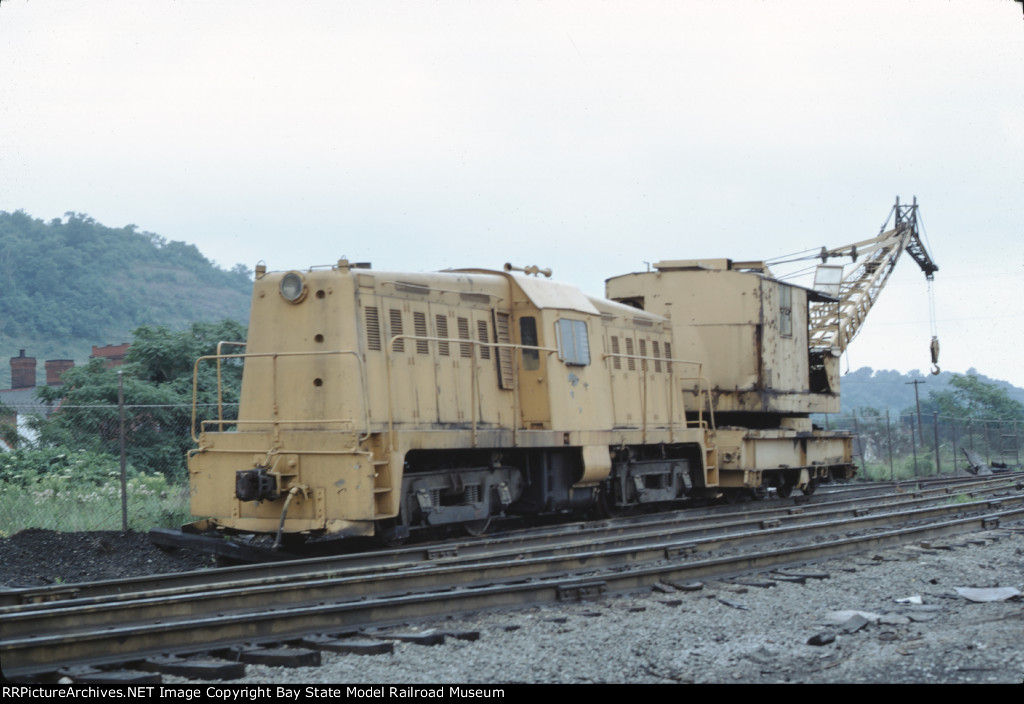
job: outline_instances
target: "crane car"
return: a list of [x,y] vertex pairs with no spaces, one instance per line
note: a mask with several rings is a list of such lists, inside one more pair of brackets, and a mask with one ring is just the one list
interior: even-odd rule
[[[918,206],[915,198],[911,205],[901,205],[897,199],[878,237],[839,247],[822,249],[814,287],[803,287],[776,277],[766,262],[725,259],[666,260],[653,263],[653,270],[614,277],[606,281],[606,297],[670,319],[675,350],[683,357],[701,360],[710,385],[709,398],[718,424],[708,442],[717,448],[720,484],[727,493],[750,488],[756,493],[774,485],[782,496],[796,488],[811,493],[819,481],[854,476],[850,433],[814,428],[810,415],[840,411],[839,357],[860,329],[903,252],[908,251],[930,280],[938,268],[922,243],[918,229]],[[689,408],[700,402],[696,388],[683,393]],[[850,257],[854,265],[849,268],[827,262],[838,257]],[[932,337],[933,364],[937,364],[938,341]]]

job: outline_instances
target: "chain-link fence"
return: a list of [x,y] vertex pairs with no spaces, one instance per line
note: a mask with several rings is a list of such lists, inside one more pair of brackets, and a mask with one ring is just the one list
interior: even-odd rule
[[1024,421],[948,417],[935,414],[913,414],[895,415],[879,412],[860,413],[839,416],[823,416],[820,423],[830,429],[845,429],[855,433],[853,452],[862,477],[868,479],[902,479],[951,473],[961,470],[973,471],[980,465],[996,468],[1021,466],[1021,440],[1024,433]]
[[[176,527],[190,521],[186,453],[193,446],[191,405],[121,405],[58,406],[54,408],[36,405],[6,406],[12,414],[3,424],[3,450],[0,454],[0,537],[29,527],[66,531],[119,530],[145,530],[155,527]],[[200,409],[205,418],[217,417],[217,407]],[[224,408],[225,416],[233,417],[236,408]]]
[[[191,405],[103,405],[46,407],[38,405],[8,407],[15,415],[2,424],[4,450],[0,455],[0,537],[25,528],[42,528],[65,531],[113,530],[176,527],[190,521],[186,460],[187,451],[193,447]],[[853,453],[863,479],[902,479],[948,473],[982,463],[994,467],[1020,465],[1022,424],[1018,421],[966,419],[929,415],[856,414],[820,417],[819,422],[828,428],[854,431]],[[233,419],[238,409],[233,406],[199,408],[201,417]]]

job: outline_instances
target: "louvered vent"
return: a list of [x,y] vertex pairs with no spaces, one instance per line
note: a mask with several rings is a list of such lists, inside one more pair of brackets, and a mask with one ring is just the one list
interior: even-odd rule
[[[482,343],[489,343],[488,337],[487,322],[484,320],[478,320],[477,325],[478,341]],[[491,358],[491,348],[485,345],[481,345],[479,348],[480,352],[480,358],[487,360]]]
[[[471,340],[470,331],[468,318],[459,317],[457,318],[458,330],[458,338],[464,340]],[[465,358],[471,358],[472,354],[472,346],[467,343],[460,343],[460,357]]]
[[[414,332],[416,336],[424,338],[428,336],[426,314],[422,312],[413,311],[414,325]],[[424,339],[416,339],[416,353],[424,355],[429,354],[429,342]]]
[[[403,334],[401,309],[389,309],[390,319],[390,334],[392,337],[399,336]],[[404,338],[400,338],[394,342],[392,351],[398,353],[404,352]]]
[[365,314],[367,341],[368,349],[373,350],[381,350],[381,344],[379,316],[377,307],[365,307]]
[[[503,389],[512,389],[514,384],[513,351],[508,347],[498,347],[497,351],[499,378],[499,386]],[[509,313],[495,312],[495,326],[497,342],[503,344],[511,344],[511,317]]]
[[[439,314],[435,317],[437,332],[437,336],[440,338],[448,338],[449,334],[446,315]],[[449,356],[450,354],[449,342],[438,342],[438,354],[442,356]]]
[[625,338],[627,359],[627,368],[631,371],[636,371],[636,361],[633,357],[634,353],[634,347],[633,338]]
[[[619,338],[616,336],[611,336],[611,350],[613,355],[620,355],[620,347]],[[617,356],[612,356],[612,363],[613,369],[620,370],[621,368],[621,359]]]

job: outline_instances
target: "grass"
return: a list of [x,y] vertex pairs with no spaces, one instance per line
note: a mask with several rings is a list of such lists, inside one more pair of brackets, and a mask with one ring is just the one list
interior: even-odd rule
[[[51,487],[0,484],[0,536],[6,536],[27,528],[38,528],[69,532],[103,530],[122,530],[122,511],[119,481],[99,486],[94,485]],[[175,528],[191,520],[187,487],[167,485],[158,491],[140,482],[129,481],[127,508],[129,530],[144,531],[157,527]]]
[[[888,460],[872,462],[867,462],[865,468],[861,469],[861,462],[859,457],[855,457],[854,461],[858,469],[858,477],[869,481],[910,480],[917,478],[936,476],[936,470],[934,454],[929,450],[925,452],[918,452],[915,472],[914,456],[906,455],[894,457],[893,465],[891,469]],[[952,474],[954,467],[953,457],[944,450],[940,456],[942,475]]]

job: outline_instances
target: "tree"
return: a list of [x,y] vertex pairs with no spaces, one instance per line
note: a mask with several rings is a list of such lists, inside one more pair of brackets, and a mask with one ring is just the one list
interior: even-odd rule
[[982,420],[1024,420],[1024,404],[1010,398],[1005,389],[992,383],[981,380],[974,373],[965,375],[954,374],[950,382],[950,388],[938,391],[930,391],[927,401],[922,403],[922,410],[930,413],[935,412],[943,416],[961,419]]
[[[193,369],[198,357],[215,354],[218,341],[244,341],[247,333],[243,325],[226,319],[220,323],[195,323],[185,330],[176,332],[164,327],[144,326],[136,329],[123,366],[109,369],[103,359],[93,359],[88,364],[68,370],[62,377],[63,386],[38,388],[37,397],[60,407],[48,420],[36,423],[40,444],[119,455],[120,419],[118,406],[119,384],[123,383],[126,412],[126,455],[136,469],[162,472],[172,478],[183,478],[186,453],[191,446]],[[199,372],[196,423],[217,418],[216,368],[212,365],[201,365]],[[241,378],[240,360],[229,360],[222,365],[222,403],[234,405],[238,401]]]
[[18,440],[18,435],[15,420],[16,416],[14,411],[0,401],[0,439],[11,448],[16,447]]
[[157,323],[180,329],[197,320],[246,319],[252,284],[251,277],[238,270],[225,271],[208,260],[193,246],[141,231],[133,225],[117,228],[105,227],[83,213],[66,213],[65,218],[43,222],[20,212],[0,212],[0,340],[10,348],[30,348],[53,357],[82,357],[97,340],[124,340],[139,325]]

